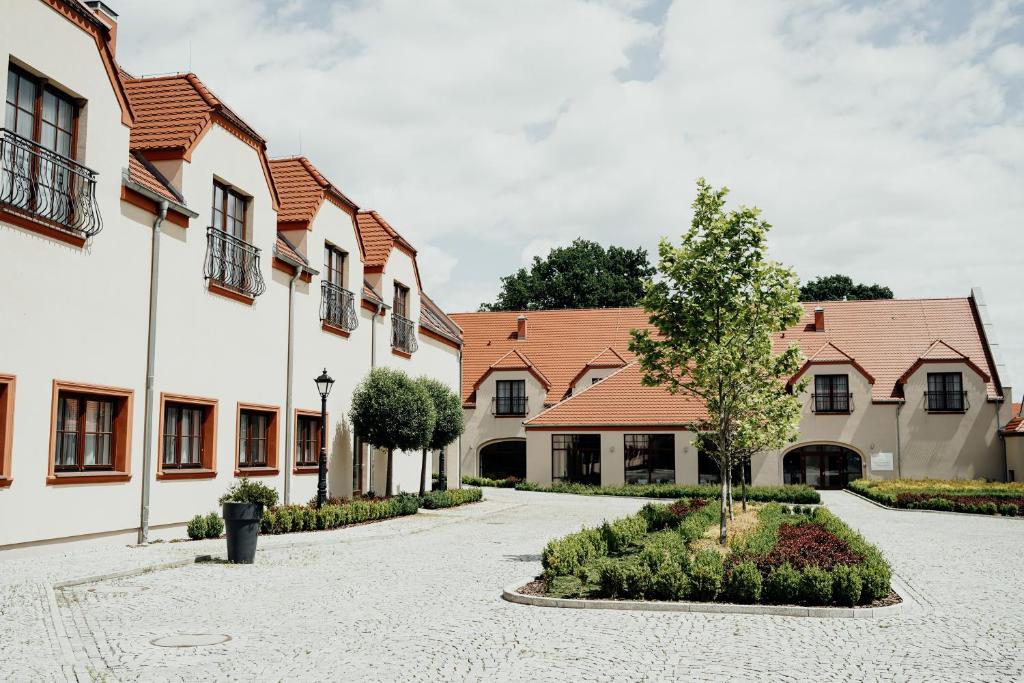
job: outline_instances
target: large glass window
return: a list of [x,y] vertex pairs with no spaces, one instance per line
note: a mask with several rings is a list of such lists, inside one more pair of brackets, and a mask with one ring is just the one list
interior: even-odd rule
[[927,378],[928,389],[926,394],[928,411],[945,412],[963,412],[965,408],[964,395],[961,373],[928,373]]
[[838,375],[815,375],[814,409],[816,413],[850,413],[850,397],[848,376],[844,374]]
[[345,284],[344,277],[344,271],[346,259],[346,253],[330,244],[325,244],[324,255],[324,278],[333,285],[344,288]]
[[204,442],[203,435],[204,408],[185,404],[166,403],[165,409],[163,437],[164,441],[162,461],[163,468],[198,468],[202,466]]
[[114,421],[116,402],[112,399],[62,392],[59,397],[56,433],[55,470],[64,471],[95,469],[114,469]]
[[552,438],[552,482],[578,483],[594,485],[600,485],[600,455],[601,443],[599,434],[554,434]]
[[[716,461],[703,450],[698,451],[698,484],[716,484],[721,483],[720,469]],[[752,479],[752,470],[751,463],[748,459],[742,466],[738,465],[734,466],[732,475],[733,482],[737,484],[741,482],[741,475],[749,485]]]
[[496,393],[494,411],[494,415],[525,415],[527,411],[527,399],[525,385],[525,380],[496,380]]
[[624,439],[625,483],[632,484],[673,483],[675,478],[674,434],[625,434]]

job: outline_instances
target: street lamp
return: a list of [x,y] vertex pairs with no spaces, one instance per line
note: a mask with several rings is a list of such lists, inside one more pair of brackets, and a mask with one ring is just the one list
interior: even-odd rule
[[333,385],[334,381],[327,373],[325,367],[320,376],[314,380],[322,400],[322,405],[320,425],[320,452],[318,466],[317,509],[321,508],[326,501],[327,495],[327,483],[326,479],[327,469],[326,428],[326,402]]

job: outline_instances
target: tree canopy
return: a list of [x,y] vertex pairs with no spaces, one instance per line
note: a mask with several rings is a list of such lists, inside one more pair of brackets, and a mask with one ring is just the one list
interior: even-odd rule
[[421,449],[433,436],[436,414],[432,400],[426,389],[403,372],[388,368],[373,368],[354,390],[349,416],[354,430],[362,439],[379,448],[388,449],[387,496],[392,492],[393,451],[397,449],[407,451]]
[[495,302],[481,304],[481,310],[530,310],[636,306],[643,295],[645,281],[655,273],[645,249],[639,248],[632,250],[611,245],[606,249],[596,242],[578,238],[568,246],[553,248],[546,258],[535,257],[529,269],[523,268],[508,276],[501,278],[501,289]]
[[760,451],[779,448],[796,437],[800,413],[799,400],[786,390],[784,379],[797,371],[801,353],[795,345],[775,354],[772,335],[800,321],[799,283],[793,271],[767,258],[766,236],[770,226],[755,208],[724,209],[728,189],[714,189],[700,178],[692,223],[678,247],[663,239],[659,247],[659,280],[648,285],[643,304],[657,333],[634,331],[631,348],[640,361],[644,383],[696,398],[706,407],[707,418],[691,426],[706,446],[706,454],[718,464],[722,485],[720,541],[725,542],[727,502],[731,495],[732,468]]
[[851,277],[840,274],[816,277],[800,287],[800,301],[807,301],[875,300],[895,298],[893,292],[889,287],[876,284],[870,284],[854,283]]

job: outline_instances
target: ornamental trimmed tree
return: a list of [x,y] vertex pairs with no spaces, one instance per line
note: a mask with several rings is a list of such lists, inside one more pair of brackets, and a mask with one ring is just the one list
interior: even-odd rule
[[391,496],[393,487],[393,455],[395,450],[411,451],[421,448],[430,438],[433,433],[436,416],[432,400],[426,390],[402,371],[386,368],[373,368],[358,386],[353,395],[349,417],[355,433],[373,446],[387,450],[386,496]]
[[429,439],[422,444],[422,457],[419,495],[423,497],[426,493],[427,462],[429,451],[441,450],[439,465],[440,473],[439,479],[442,490],[446,489],[445,462],[444,450],[464,432],[464,416],[460,397],[449,387],[439,380],[426,376],[422,376],[414,380],[427,392],[435,411],[435,420],[433,429]]
[[726,188],[712,189],[702,177],[698,182],[692,223],[678,247],[663,239],[659,246],[658,280],[648,285],[643,303],[655,332],[634,330],[630,348],[638,356],[645,384],[696,398],[706,407],[707,419],[689,426],[700,435],[721,474],[720,543],[725,544],[732,469],[755,453],[780,448],[796,438],[801,408],[796,393],[787,392],[786,380],[798,370],[801,351],[794,345],[776,349],[773,336],[798,322],[802,314],[797,277],[792,270],[768,259],[766,235],[771,227],[754,207],[725,211]]

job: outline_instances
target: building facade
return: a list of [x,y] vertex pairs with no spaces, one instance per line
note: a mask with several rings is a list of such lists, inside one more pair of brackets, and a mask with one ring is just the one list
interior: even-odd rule
[[[0,54],[7,55],[5,116],[0,151],[0,547],[109,535],[135,537],[143,526],[154,536],[178,535],[190,516],[214,510],[218,496],[241,476],[258,477],[291,502],[306,502],[316,494],[320,399],[313,381],[325,367],[336,381],[328,400],[329,491],[332,497],[383,491],[386,455],[360,442],[347,423],[352,390],[374,365],[395,367],[459,387],[460,330],[422,291],[416,250],[376,212],[362,210],[304,158],[268,159],[265,140],[193,74],[134,79],[116,61],[116,16],[102,4],[70,0],[11,0],[0,23]],[[419,489],[420,453],[395,455],[395,489]],[[458,481],[458,458],[450,457],[449,481]]]
[[[798,344],[805,362],[788,384],[799,396],[803,409],[797,441],[783,450],[755,455],[744,475],[755,484],[806,483],[819,488],[841,488],[854,478],[980,478],[999,481],[1018,476],[1024,463],[1008,449],[1005,427],[1011,416],[1011,388],[1005,383],[984,301],[976,290],[967,298],[806,303],[801,321],[775,338],[777,348]],[[607,485],[668,482],[689,484],[718,482],[717,466],[696,448],[694,428],[706,415],[700,401],[642,385],[640,370],[628,348],[631,330],[649,324],[641,309],[452,314],[464,331],[463,395],[468,427],[462,444],[463,472],[493,477],[514,476],[541,483],[576,482]]]

